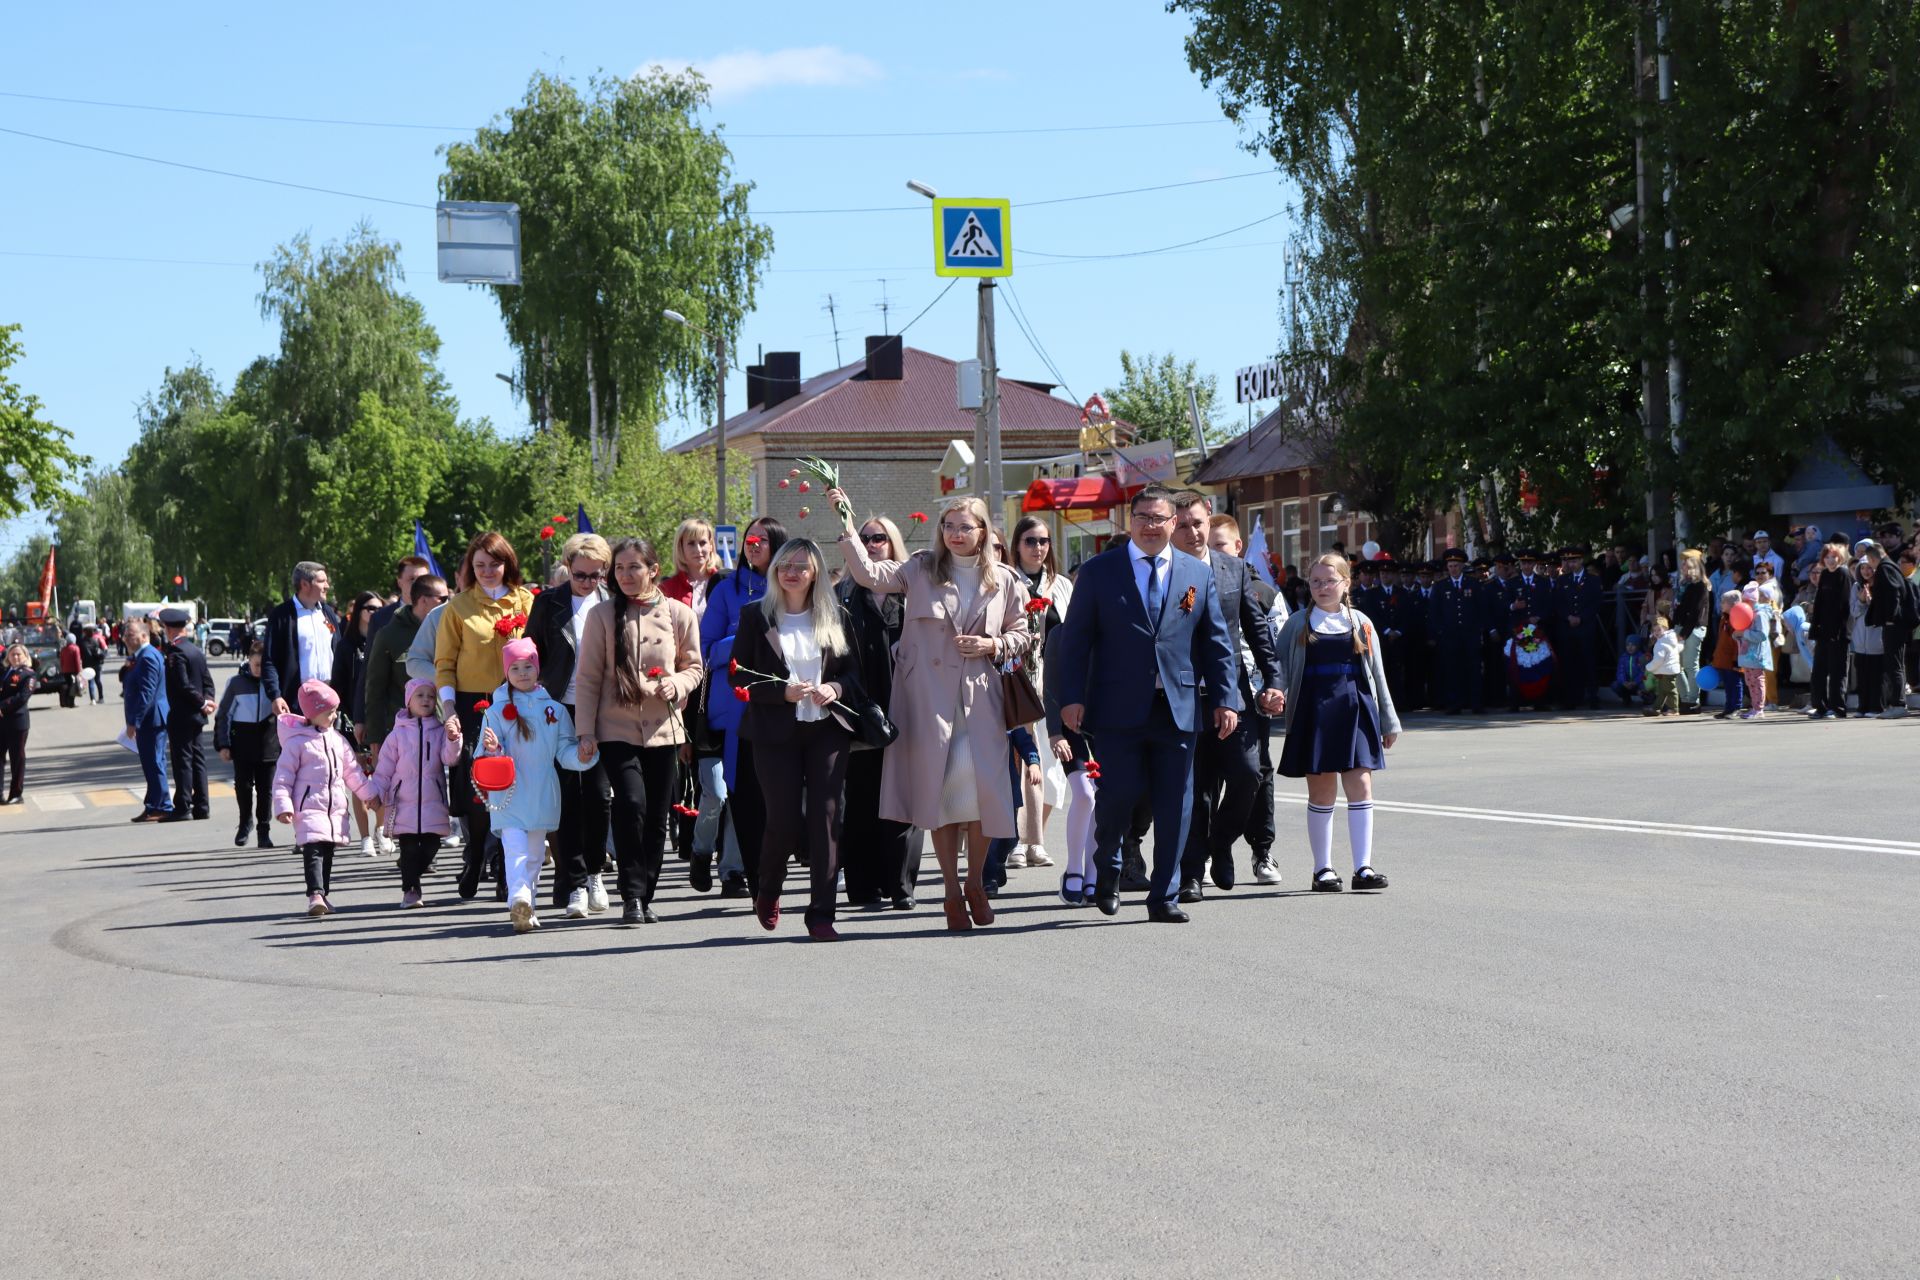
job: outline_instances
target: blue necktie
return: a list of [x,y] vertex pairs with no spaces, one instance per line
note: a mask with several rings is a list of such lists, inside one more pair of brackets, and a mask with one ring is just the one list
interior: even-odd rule
[[1157,631],[1158,616],[1161,611],[1164,599],[1164,589],[1157,572],[1157,564],[1154,558],[1149,557],[1142,560],[1147,576],[1147,585],[1145,595],[1151,628]]

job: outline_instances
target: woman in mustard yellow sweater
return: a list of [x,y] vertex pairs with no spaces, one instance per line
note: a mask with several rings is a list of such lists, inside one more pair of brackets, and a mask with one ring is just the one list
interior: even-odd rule
[[[462,560],[461,579],[473,585],[450,598],[442,610],[435,648],[436,683],[442,703],[451,703],[468,745],[450,783],[450,802],[457,813],[463,805],[467,829],[463,868],[457,885],[461,899],[476,896],[491,825],[485,804],[475,799],[469,775],[472,745],[479,742],[484,706],[505,678],[502,653],[507,642],[522,636],[534,596],[524,587],[516,553],[501,533],[490,531],[475,537]],[[496,869],[496,900],[506,901],[505,877]]]

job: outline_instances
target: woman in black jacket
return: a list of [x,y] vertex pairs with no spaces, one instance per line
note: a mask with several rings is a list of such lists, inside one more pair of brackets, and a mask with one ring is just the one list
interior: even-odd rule
[[264,645],[258,640],[249,642],[244,663],[225,688],[214,722],[214,745],[222,760],[234,765],[234,789],[240,817],[234,845],[245,846],[251,830],[260,849],[275,847],[270,839],[272,779],[280,748],[272,698],[267,694],[264,678]]
[[755,898],[756,915],[765,930],[778,927],[781,894],[795,833],[805,828],[811,891],[805,918],[809,935],[814,941],[835,941],[835,886],[838,869],[837,833],[852,742],[851,730],[836,717],[833,703],[860,694],[858,659],[849,636],[851,619],[835,598],[821,551],[809,538],[790,539],[771,560],[767,596],[741,612],[733,654],[732,682],[747,703],[740,734],[753,745],[766,817]]
[[10,771],[9,787],[1,805],[22,804],[26,746],[30,724],[29,702],[36,682],[31,656],[26,646],[16,643],[6,647],[0,673],[0,755],[5,755]]
[[[907,824],[879,818],[878,810],[886,753],[883,749],[854,751],[848,764],[842,840],[846,898],[851,906],[866,910],[882,910],[890,900],[895,910],[913,910],[923,842],[920,832]],[[884,710],[890,705],[894,646],[901,636],[905,597],[896,593],[876,594],[848,575],[835,590],[849,617],[851,640],[857,655],[864,693]],[[872,517],[861,525],[858,533],[871,559],[905,561],[909,554],[896,524],[886,517]]]
[[1814,602],[1810,611],[1809,630],[1814,646],[1810,696],[1814,719],[1846,718],[1846,682],[1851,621],[1848,573],[1844,547],[1830,543],[1823,546],[1820,561],[1809,571],[1813,581]]
[[[580,533],[568,538],[559,557],[567,572],[566,591],[556,586],[535,597],[524,635],[533,640],[540,655],[540,681],[546,690],[577,721],[575,704],[578,650],[590,610],[608,600],[606,585],[613,558],[610,544],[596,533]],[[607,911],[611,903],[603,882],[610,817],[610,784],[604,764],[597,762],[586,771],[558,770],[562,815],[552,838],[555,863],[552,884],[553,907],[573,918]]]

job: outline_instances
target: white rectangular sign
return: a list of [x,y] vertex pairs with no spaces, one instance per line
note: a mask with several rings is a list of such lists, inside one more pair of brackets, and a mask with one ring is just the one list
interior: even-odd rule
[[437,204],[438,277],[441,282],[516,285],[521,284],[521,242],[518,204],[510,203],[442,201]]

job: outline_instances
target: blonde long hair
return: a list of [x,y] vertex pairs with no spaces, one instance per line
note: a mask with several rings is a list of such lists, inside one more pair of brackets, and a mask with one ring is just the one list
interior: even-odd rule
[[682,554],[687,538],[694,533],[704,531],[708,538],[708,550],[706,562],[702,567],[705,575],[710,577],[720,571],[721,567],[717,552],[717,541],[712,523],[698,516],[683,519],[677,527],[673,541],[675,571],[686,572]]
[[978,552],[982,568],[981,581],[982,594],[991,593],[995,578],[990,568],[999,562],[993,551],[994,528],[986,503],[976,495],[952,498],[943,504],[936,519],[936,535],[932,552],[932,575],[935,582],[944,585],[953,583],[952,558],[942,526],[946,515],[955,512],[964,512],[978,520],[981,526],[982,541]]
[[[1353,612],[1350,601],[1351,579],[1351,567],[1346,557],[1332,552],[1321,555],[1308,565],[1306,571],[1311,591],[1311,572],[1322,565],[1333,567],[1341,580],[1341,608],[1351,630],[1354,654],[1363,654],[1370,647],[1363,634],[1362,618]],[[1308,606],[1299,612],[1308,620],[1301,627],[1298,643],[1303,649],[1308,643],[1308,633],[1311,629],[1311,600]]]
[[815,576],[809,588],[809,618],[815,639],[823,655],[849,652],[849,644],[840,620],[840,606],[831,582],[822,552],[815,542],[805,537],[795,537],[785,542],[768,563],[768,588],[759,605],[770,630],[776,637],[784,603],[778,580],[779,567],[789,560],[804,559],[811,563]]

